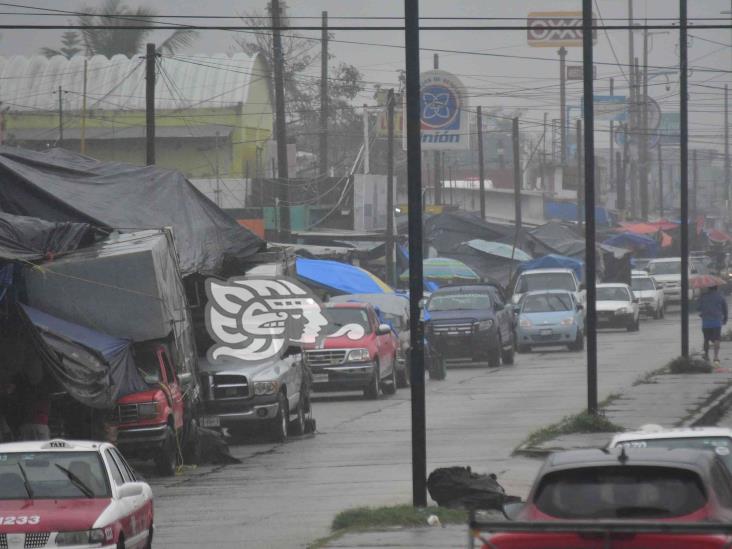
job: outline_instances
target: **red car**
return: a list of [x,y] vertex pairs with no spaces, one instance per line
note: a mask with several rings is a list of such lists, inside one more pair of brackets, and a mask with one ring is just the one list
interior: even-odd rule
[[[551,455],[541,469],[526,502],[509,514],[520,523],[511,528],[510,523],[505,532],[482,537],[484,549],[705,549],[730,547],[732,536],[718,533],[720,523],[732,534],[732,484],[728,470],[718,456],[712,451],[681,449],[597,449],[562,452]],[[672,527],[709,525],[710,532],[684,533],[643,532],[642,523],[655,525],[657,530],[666,522]],[[564,521],[570,531],[558,533],[542,532],[542,523],[558,524],[554,521]],[[571,530],[586,526],[598,530],[581,532]],[[489,530],[500,531],[500,525],[493,524]],[[608,532],[602,533],[603,523],[607,524]]]
[[396,364],[399,345],[398,338],[389,325],[379,323],[376,313],[372,305],[365,303],[349,302],[350,303],[327,304],[323,312],[329,323],[325,328],[327,336],[318,344],[317,348],[306,351],[306,361],[312,373],[313,389],[317,391],[362,390],[367,398],[377,399],[381,390],[386,394],[394,394],[397,388],[396,373]]

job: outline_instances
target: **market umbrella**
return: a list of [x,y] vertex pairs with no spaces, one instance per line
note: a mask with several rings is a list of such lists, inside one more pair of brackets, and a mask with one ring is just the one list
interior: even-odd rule
[[296,257],[296,269],[297,277],[306,283],[310,283],[325,289],[331,293],[339,294],[384,293],[393,293],[393,289],[379,278],[365,270],[352,265],[330,260],[319,260]]
[[718,277],[708,274],[701,274],[699,275],[692,275],[690,278],[690,284],[692,288],[697,289],[723,286],[726,284],[725,281]]
[[[441,282],[456,281],[480,281],[481,279],[479,275],[469,267],[462,262],[454,259],[440,257],[423,260],[423,275],[425,279]],[[409,280],[409,271],[407,270],[400,275],[400,281],[405,281]]]
[[531,255],[520,249],[507,244],[493,241],[488,241],[480,239],[474,239],[467,242],[466,243],[468,247],[483,253],[496,256],[507,259],[512,259],[520,262],[527,261],[532,259]]

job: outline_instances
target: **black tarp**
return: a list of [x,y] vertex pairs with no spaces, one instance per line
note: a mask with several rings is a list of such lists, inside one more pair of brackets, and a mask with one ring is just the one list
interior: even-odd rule
[[130,232],[144,229],[172,227],[183,274],[202,273],[206,274],[221,273],[225,264],[245,259],[263,248],[264,242],[231,218],[195,188],[180,172],[151,166],[142,167],[116,162],[103,162],[61,149],[39,152],[0,146],[0,211],[18,215],[32,216],[51,221],[86,222],[98,227]]
[[36,350],[40,356],[44,366],[72,397],[83,404],[94,408],[103,409],[113,407],[118,399],[128,394],[144,391],[149,389],[138,373],[133,357],[131,341],[110,336],[63,320],[28,306],[20,305],[20,313],[31,336]]
[[[529,231],[529,233],[535,240],[539,241],[551,250],[549,251],[542,251],[543,254],[557,254],[570,257],[583,258],[585,251],[585,241],[583,237],[574,226],[567,223],[559,222],[550,222]],[[536,252],[535,256],[542,255]]]
[[7,260],[24,260],[31,261],[51,258],[57,254],[75,250],[81,245],[89,244],[93,242],[95,232],[88,223],[60,222],[52,222],[33,217],[19,216],[0,212],[0,259]]

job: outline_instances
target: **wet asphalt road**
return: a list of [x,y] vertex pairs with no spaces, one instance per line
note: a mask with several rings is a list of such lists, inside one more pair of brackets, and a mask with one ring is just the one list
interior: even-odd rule
[[[329,533],[330,522],[337,512],[350,507],[411,502],[410,390],[401,388],[396,395],[374,401],[364,400],[360,393],[318,395],[313,405],[319,433],[280,444],[256,442],[232,447],[232,453],[242,460],[242,464],[215,467],[203,466],[171,479],[151,478],[156,500],[156,547],[177,548],[200,547],[223,548],[297,548]],[[562,350],[517,355],[515,366],[450,368],[446,381],[426,381],[428,471],[440,466],[471,465],[477,472],[495,472],[509,492],[524,496],[540,462],[524,458],[511,458],[511,452],[530,432],[580,410],[586,405],[585,354]],[[679,316],[673,311],[663,320],[643,320],[640,332],[602,331],[599,338],[599,399],[617,392],[679,354]],[[700,346],[697,331],[692,321],[692,347]]]

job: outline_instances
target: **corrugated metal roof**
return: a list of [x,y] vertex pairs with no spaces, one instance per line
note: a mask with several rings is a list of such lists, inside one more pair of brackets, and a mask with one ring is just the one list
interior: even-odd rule
[[[194,55],[190,56],[162,57],[158,61],[155,91],[157,109],[176,109],[214,107],[228,107],[247,102],[250,84],[267,77],[267,69],[261,57],[238,53],[232,56],[221,54],[210,56]],[[0,56],[0,101],[13,112],[32,111],[56,111],[58,107],[57,89],[60,85],[64,93],[64,110],[79,111],[82,105],[84,57],[76,56],[69,60],[62,56],[48,58],[39,55],[31,57],[16,56],[7,58]],[[87,110],[145,110],[145,62],[143,56],[127,57],[119,54],[110,59],[97,54],[88,60],[87,73]]]
[[[180,139],[200,138],[229,137],[234,127],[220,124],[197,124],[182,126],[156,126],[155,135],[157,139],[175,138]],[[139,126],[111,127],[107,128],[85,128],[85,138],[90,140],[141,139],[146,138],[146,128],[143,124]],[[58,127],[52,128],[39,128],[19,129],[8,132],[16,141],[56,141],[58,137]],[[64,140],[79,140],[81,136],[81,128],[64,128]]]

